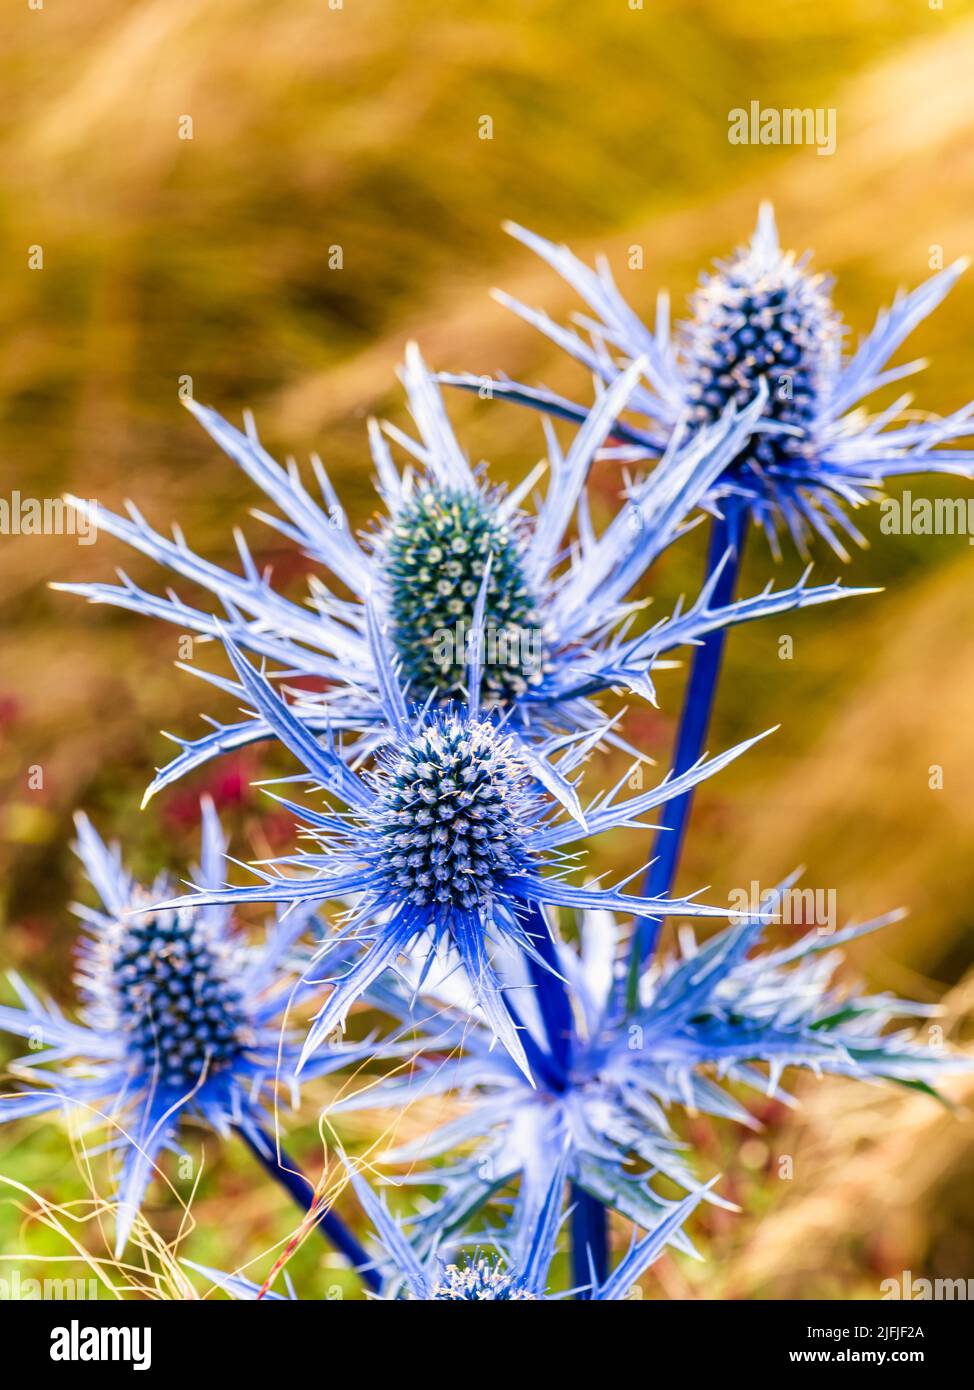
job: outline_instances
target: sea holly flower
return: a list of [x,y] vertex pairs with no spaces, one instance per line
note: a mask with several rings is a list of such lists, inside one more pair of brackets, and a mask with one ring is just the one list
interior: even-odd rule
[[[78,949],[77,987],[82,1000],[76,1022],[40,998],[17,976],[11,976],[20,1006],[0,1006],[0,1030],[31,1040],[31,1052],[12,1066],[26,1086],[19,1093],[0,1098],[0,1121],[80,1106],[92,1123],[112,1129],[109,1145],[122,1155],[118,1193],[116,1255],[123,1251],[161,1150],[174,1147],[182,1120],[194,1116],[224,1137],[235,1130],[264,1161],[273,1160],[261,1098],[279,1084],[296,1099],[296,1045],[281,1027],[300,969],[291,959],[296,940],[308,926],[311,914],[306,904],[278,914],[262,942],[252,945],[235,930],[228,909],[212,904],[161,910],[151,905],[170,887],[161,879],[147,889],[136,884],[124,867],[117,847],[105,845],[84,815],[77,816],[77,851],[102,905],[97,909],[75,908],[86,928]],[[214,887],[222,881],[225,845],[212,803],[204,801],[200,880]],[[316,1070],[332,1070],[334,1059],[325,1057]],[[371,1041],[359,1050],[369,1056]]]
[[[827,934],[811,931],[790,945],[755,951],[770,928],[763,915],[736,922],[699,945],[688,927],[675,954],[641,973],[636,1007],[625,1008],[626,946],[612,912],[585,912],[578,951],[561,943],[555,960],[577,999],[576,1024],[563,1057],[550,1044],[528,988],[515,989],[521,1020],[540,1056],[533,1087],[493,1043],[456,976],[426,985],[426,1041],[409,1075],[379,1080],[340,1102],[338,1109],[402,1106],[439,1094],[457,1095],[459,1110],[444,1126],[381,1155],[383,1162],[409,1165],[409,1183],[442,1183],[444,1195],[417,1224],[432,1234],[512,1183],[518,1187],[510,1240],[516,1260],[545,1198],[549,1175],[566,1154],[568,1176],[578,1190],[649,1229],[669,1207],[652,1186],[660,1175],[698,1196],[704,1195],[672,1118],[681,1110],[720,1117],[754,1128],[756,1123],[737,1094],[744,1087],[790,1102],[780,1083],[786,1068],[803,1068],[871,1082],[891,1082],[930,1091],[954,1071],[970,1068],[970,1060],[922,1043],[910,1028],[889,1028],[902,1017],[922,1017],[936,1010],[887,995],[869,995],[835,982],[843,959],[842,946],[892,920],[886,918]],[[396,1014],[395,985],[385,983],[382,1007]],[[768,911],[778,913],[785,885],[767,898]],[[411,1016],[406,991],[397,999],[400,1018]],[[428,1163],[446,1157],[444,1169]],[[508,973],[518,982],[516,960]]]
[[[440,396],[415,347],[409,348],[403,378],[418,440],[391,426],[370,425],[372,454],[386,515],[367,536],[356,538],[320,460],[313,460],[322,503],[308,493],[293,462],[285,470],[263,450],[249,416],[244,434],[207,408],[188,402],[195,417],[280,510],[281,518],[257,513],[323,568],[312,579],[308,608],[277,594],[238,534],[242,574],[225,571],[194,554],[178,531],[171,539],[155,531],[133,506],[127,520],[76,498],[73,503],[100,527],[211,594],[226,612],[217,614],[144,591],[122,574],[122,584],[68,584],[55,587],[172,622],[180,629],[214,639],[225,632],[237,645],[271,664],[281,678],[312,677],[325,688],[297,692],[292,711],[313,733],[344,730],[362,735],[345,743],[350,757],[369,750],[384,737],[380,678],[372,660],[367,609],[373,605],[387,633],[414,701],[462,699],[471,645],[480,642],[484,701],[505,711],[519,737],[531,739],[603,726],[593,697],[613,686],[653,698],[651,671],[662,656],[726,626],[863,592],[806,582],[729,603],[715,602],[711,586],[690,605],[635,635],[631,625],[641,604],[626,602],[650,566],[686,528],[713,485],[740,452],[763,408],[763,386],[754,400],[736,402],[688,438],[674,437],[653,474],[638,486],[600,536],[587,516],[586,485],[593,459],[638,385],[644,359],[621,371],[584,419],[566,454],[547,426],[547,461],[510,493],[489,484],[481,468],[472,467],[454,436]],[[147,796],[214,756],[270,736],[266,721],[255,713],[181,744],[181,752],[154,780]],[[547,488],[531,514],[523,506],[546,470]],[[241,687],[214,674],[204,678],[240,698]],[[401,473],[392,459],[390,438],[411,461]],[[352,593],[340,599],[329,587],[335,577]],[[483,587],[479,625],[472,620]]]
[[[523,1259],[516,1264],[503,1249],[503,1238],[488,1232],[472,1253],[448,1259],[434,1251],[422,1256],[390,1212],[385,1199],[375,1193],[361,1175],[350,1169],[351,1181],[382,1250],[375,1266],[389,1272],[380,1297],[389,1300],[402,1297],[417,1301],[546,1301],[581,1294],[599,1302],[626,1299],[637,1281],[676,1236],[700,1200],[694,1195],[679,1203],[641,1239],[633,1235],[628,1252],[603,1282],[594,1279],[584,1288],[553,1294],[549,1280],[561,1230],[565,1163],[556,1163],[544,1199],[527,1239]],[[188,1261],[184,1262],[232,1296],[244,1300],[279,1299],[285,1297],[238,1274],[230,1275]],[[287,1292],[293,1298],[293,1286]]]
[[[552,782],[579,798],[569,775],[602,730],[563,749],[557,765],[526,753],[497,711],[462,705],[407,707],[376,623],[370,635],[389,734],[372,768],[354,772],[331,742],[323,747],[229,639],[226,648],[246,696],[274,734],[303,764],[308,782],[343,801],[346,814],[310,811],[286,801],[319,849],[289,856],[258,872],[260,885],[204,891],[166,903],[167,908],[248,901],[303,903],[352,898],[345,928],[322,947],[325,959],[336,943],[368,943],[368,950],[337,981],[309,1031],[302,1055],[302,1065],[344,1021],[351,1005],[398,959],[425,952],[430,969],[441,946],[463,969],[491,1037],[501,1042],[516,1066],[528,1079],[532,1074],[516,1015],[490,960],[490,943],[509,943],[540,973],[540,986],[557,972],[545,906],[600,907],[628,912],[710,916],[727,915],[690,899],[639,899],[614,888],[576,887],[564,881],[563,849],[594,834],[640,822],[655,807],[719,770],[754,743],[752,739],[648,791],[619,799],[626,779],[590,807],[569,817],[547,787]],[[468,676],[470,690],[481,689],[476,657]]]
[[[764,530],[776,555],[782,528],[802,553],[816,534],[844,559],[848,558],[843,538],[864,541],[848,513],[876,497],[885,479],[917,472],[973,474],[974,453],[942,446],[974,433],[971,404],[942,419],[915,419],[904,396],[871,414],[863,403],[876,391],[921,369],[923,362],[887,365],[909,334],[944,298],[965,266],[959,260],[879,314],[872,331],[851,355],[844,354],[845,329],[831,301],[831,280],[811,270],[808,257],[781,250],[771,205],[763,204],[752,240],[706,276],[692,301],[689,320],[671,336],[668,298],[660,294],[655,327],[646,325],[622,297],[604,260],[593,271],[570,252],[512,224],[507,229],[555,269],[581,296],[590,311],[571,329],[503,294],[501,301],[588,368],[603,394],[638,360],[644,364],[644,380],[628,397],[628,411],[612,428],[618,446],[602,452],[630,462],[655,461],[687,430],[691,440],[734,401],[761,399],[761,414],[748,438],[709,488],[705,506],[714,513],[704,586],[718,610],[733,604],[750,518]],[[706,741],[727,631],[726,625],[705,634],[694,653],[672,761],[677,774],[695,763]],[[668,893],[675,880],[692,800],[690,793],[665,807],[643,891],[650,897]],[[547,391],[499,380],[488,384],[490,396],[515,400],[557,417],[583,419],[586,408]],[[646,920],[633,943],[634,953],[648,958],[658,942],[659,920]],[[439,381],[483,392],[483,377],[440,375]]]
[[[850,356],[844,354],[845,327],[831,299],[831,279],[810,269],[809,258],[781,249],[771,205],[762,205],[753,239],[704,277],[691,302],[689,319],[671,336],[668,296],[659,296],[655,327],[645,324],[622,297],[605,260],[592,270],[569,251],[511,223],[506,229],[543,259],[575,289],[591,311],[569,329],[502,293],[496,297],[589,369],[606,388],[638,358],[645,364],[645,382],[630,394],[628,407],[639,423],[617,422],[613,431],[628,461],[658,458],[678,428],[704,429],[734,402],[751,401],[762,382],[767,388],[762,420],[711,489],[713,507],[744,506],[764,529],[776,551],[782,523],[802,552],[814,532],[847,559],[842,536],[863,542],[846,512],[872,499],[886,478],[924,472],[971,475],[974,453],[939,447],[972,433],[972,404],[940,420],[905,417],[906,396],[871,416],[861,404],[879,389],[921,370],[922,360],[889,367],[891,357],[909,335],[944,299],[967,263],[959,260],[880,312],[873,329]],[[506,381],[490,382],[489,392],[571,420],[585,417],[585,408],[548,392]],[[482,377],[441,375],[441,381],[483,391]]]

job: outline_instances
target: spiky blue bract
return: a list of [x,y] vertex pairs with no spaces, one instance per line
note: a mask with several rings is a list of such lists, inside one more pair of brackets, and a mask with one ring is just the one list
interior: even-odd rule
[[[836,984],[846,943],[884,924],[881,920],[827,934],[812,931],[793,944],[754,952],[772,927],[759,917],[732,924],[699,946],[687,927],[677,953],[642,974],[637,1007],[625,1009],[625,943],[612,913],[588,912],[583,919],[580,951],[561,945],[556,962],[577,997],[577,1022],[564,1063],[549,1046],[529,989],[517,990],[521,1022],[542,1056],[532,1088],[493,1043],[455,978],[427,986],[428,1042],[412,1074],[377,1083],[342,1102],[342,1108],[398,1106],[435,1094],[457,1093],[464,1107],[446,1126],[382,1155],[384,1162],[410,1164],[409,1182],[442,1182],[445,1195],[423,1221],[434,1232],[456,1209],[473,1210],[501,1186],[517,1184],[511,1246],[516,1259],[544,1201],[552,1167],[567,1155],[567,1174],[578,1188],[648,1229],[668,1210],[653,1183],[661,1175],[700,1196],[701,1185],[674,1121],[680,1110],[717,1116],[753,1127],[756,1122],[732,1090],[745,1086],[790,1101],[781,1089],[782,1073],[790,1067],[931,1089],[955,1071],[970,1069],[970,1059],[921,1042],[910,1028],[891,1028],[898,1018],[930,1014],[929,1007]],[[770,913],[779,911],[781,891],[766,903]],[[400,995],[399,1015],[408,1016],[407,996]],[[443,1170],[427,1162],[448,1157]],[[395,1008],[387,988],[383,1007]]]
[[[725,766],[755,741],[751,740],[649,790],[620,800],[621,783],[583,812],[572,772],[601,732],[562,748],[557,762],[533,753],[513,738],[501,712],[457,705],[408,708],[379,630],[371,625],[372,650],[389,731],[373,767],[357,774],[331,744],[322,746],[230,640],[226,647],[242,686],[260,717],[303,765],[310,783],[344,802],[347,814],[305,812],[305,837],[317,841],[317,852],[301,851],[260,872],[260,885],[205,891],[166,903],[167,907],[257,901],[306,903],[350,898],[354,903],[341,934],[324,943],[323,958],[338,943],[369,943],[365,954],[336,982],[305,1040],[304,1060],[313,1055],[365,990],[399,959],[445,948],[463,968],[482,1018],[528,1079],[532,1070],[504,987],[491,962],[491,945],[502,942],[549,974],[553,947],[545,906],[593,907],[661,915],[724,915],[691,899],[641,899],[614,888],[576,887],[564,881],[561,849],[599,832],[641,823],[643,815]],[[481,686],[475,660],[470,673],[472,689]]]
[[[0,1006],[0,1030],[31,1039],[31,1052],[12,1066],[28,1089],[0,1099],[0,1121],[80,1106],[91,1124],[110,1130],[110,1145],[122,1155],[119,1181],[116,1250],[121,1254],[162,1148],[172,1147],[184,1116],[198,1117],[224,1137],[235,1127],[259,1147],[265,1146],[263,1100],[279,1083],[296,1098],[296,1045],[280,1026],[301,967],[292,957],[297,939],[309,925],[310,908],[299,904],[293,912],[280,912],[261,943],[251,943],[234,928],[228,908],[196,905],[159,910],[151,904],[172,888],[163,879],[144,889],[135,883],[124,867],[117,847],[105,845],[84,815],[77,816],[77,850],[102,906],[96,910],[77,908],[85,927],[78,949],[77,984],[81,1001],[77,1021],[69,1020],[54,1004],[42,1001],[17,977],[11,977],[20,1007]],[[224,842],[212,803],[204,802],[201,880],[215,888],[223,879]],[[319,1070],[331,1070],[334,1059],[326,1058]]]
[[[624,300],[604,259],[593,271],[568,250],[510,223],[508,230],[555,269],[585,301],[592,316],[580,316],[577,332],[503,294],[498,298],[589,369],[608,388],[637,358],[645,364],[645,382],[629,396],[629,410],[638,422],[618,421],[613,434],[624,443],[618,453],[629,460],[654,459],[688,420],[692,431],[705,428],[733,403],[751,401],[761,382],[767,386],[764,410],[755,432],[715,482],[709,497],[716,508],[732,498],[743,499],[777,550],[782,523],[802,552],[814,532],[846,559],[843,537],[863,540],[846,512],[872,499],[885,479],[905,474],[931,472],[972,475],[974,453],[940,447],[973,434],[971,404],[942,419],[907,417],[908,396],[870,416],[861,404],[879,389],[922,368],[921,360],[890,367],[890,359],[908,336],[942,301],[966,266],[962,260],[941,271],[878,315],[875,326],[850,357],[843,354],[844,326],[831,301],[831,280],[810,270],[808,258],[781,249],[772,208],[764,204],[752,240],[705,277],[692,300],[689,320],[671,337],[668,297],[660,295],[655,328],[646,325]],[[545,391],[500,380],[490,384],[491,395],[524,403],[562,418],[582,419],[585,408]],[[483,391],[483,378],[442,375],[439,380]]]
[[[95,524],[214,597],[222,613],[193,607],[172,593],[163,598],[140,589],[123,574],[121,584],[56,585],[89,598],[170,621],[180,629],[213,639],[224,633],[280,675],[312,677],[325,684],[323,692],[302,691],[292,709],[311,731],[346,730],[359,735],[345,746],[356,754],[383,738],[382,700],[369,637],[369,605],[386,629],[414,700],[463,698],[470,645],[480,640],[484,702],[507,710],[520,738],[592,729],[602,721],[592,699],[611,685],[653,698],[651,671],[662,656],[723,626],[832,600],[860,591],[805,583],[713,608],[703,598],[634,637],[630,627],[640,605],[626,602],[653,562],[683,533],[711,488],[744,447],[765,405],[763,384],[754,400],[736,402],[690,438],[674,439],[651,476],[636,488],[600,536],[590,523],[585,490],[593,460],[634,392],[646,362],[636,361],[616,378],[586,416],[566,453],[547,428],[547,461],[509,494],[489,484],[481,469],[472,468],[453,433],[439,394],[415,348],[409,348],[403,378],[419,441],[391,427],[370,426],[373,461],[386,514],[369,534],[358,540],[319,460],[313,462],[322,502],[311,497],[294,465],[282,469],[262,447],[250,419],[243,434],[210,409],[188,402],[197,419],[283,513],[283,519],[257,514],[299,545],[323,570],[314,576],[307,608],[278,595],[238,534],[241,574],[223,570],[192,553],[179,531],[170,539],[154,530],[133,506],[128,520],[73,498]],[[149,794],[214,756],[270,736],[258,712],[180,744],[182,752],[155,778]],[[240,699],[240,684],[187,667]],[[523,506],[546,470],[545,494],[529,514]],[[407,455],[411,464],[400,473],[388,447],[389,436]],[[339,598],[330,587],[336,578],[352,596]]]

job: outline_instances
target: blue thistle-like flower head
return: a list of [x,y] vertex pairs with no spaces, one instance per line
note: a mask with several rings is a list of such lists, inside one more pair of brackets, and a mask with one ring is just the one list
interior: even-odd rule
[[732,401],[744,405],[753,399],[763,381],[767,389],[763,419],[780,428],[754,434],[728,470],[746,476],[805,467],[812,461],[815,425],[841,358],[843,328],[829,296],[829,282],[791,254],[774,253],[763,239],[757,239],[706,278],[691,300],[692,315],[682,328],[681,358],[685,363],[686,394],[692,426],[697,429],[718,419]]
[[216,927],[211,917],[191,909],[153,911],[146,897],[146,912],[114,922],[87,944],[80,984],[89,1001],[88,1017],[93,1027],[120,1039],[133,1069],[151,1075],[156,1072],[162,1085],[189,1090],[204,1076],[234,1063],[256,1040],[237,978],[241,950]]
[[[776,554],[782,524],[801,551],[816,532],[843,558],[849,557],[842,537],[864,541],[847,512],[873,499],[886,478],[921,472],[973,475],[974,452],[940,447],[973,434],[971,403],[943,419],[906,417],[907,396],[871,416],[861,405],[873,392],[923,368],[922,360],[891,367],[888,361],[916,326],[943,300],[967,264],[962,260],[941,271],[878,315],[875,326],[850,357],[843,354],[845,328],[831,301],[831,280],[810,270],[808,260],[780,247],[772,207],[764,204],[751,242],[705,277],[692,300],[690,319],[671,336],[668,297],[660,294],[655,328],[644,323],[623,298],[604,259],[592,270],[568,250],[510,223],[508,230],[555,269],[584,298],[592,315],[579,317],[580,333],[501,293],[498,298],[589,369],[607,388],[638,359],[644,364],[645,381],[629,395],[628,410],[643,420],[617,419],[613,432],[620,445],[604,452],[631,461],[656,459],[689,427],[690,435],[712,424],[729,405],[753,400],[759,388],[762,407],[751,438],[743,441],[707,491],[710,508],[724,510],[729,503],[745,506],[766,532]],[[585,407],[548,392],[501,379],[491,384],[491,393],[566,419],[584,419]],[[471,375],[440,374],[439,381],[482,392],[485,379]]]
[[[491,945],[505,942],[541,972],[557,971],[545,905],[600,907],[649,915],[726,915],[689,899],[641,898],[610,888],[578,888],[562,880],[561,848],[616,826],[639,823],[640,816],[699,783],[749,747],[752,740],[637,795],[619,799],[626,779],[584,812],[571,774],[603,732],[599,729],[585,739],[561,740],[559,761],[549,760],[514,738],[498,712],[463,706],[408,708],[372,610],[369,631],[389,732],[374,768],[354,773],[331,742],[323,746],[229,640],[226,646],[238,677],[259,716],[305,767],[309,783],[339,797],[349,810],[342,816],[284,803],[301,818],[318,851],[293,854],[258,872],[258,886],[212,889],[163,904],[166,909],[250,901],[321,903],[333,899],[352,903],[343,932],[323,943],[322,958],[338,945],[368,942],[366,953],[338,979],[309,1031],[303,1054],[306,1060],[344,1022],[350,1007],[386,969],[425,950],[428,970],[439,947],[461,964],[483,1018],[527,1078],[532,1072],[517,1014],[491,962]],[[480,689],[476,670],[471,670],[470,688]]]
[[[124,1248],[161,1150],[174,1144],[182,1118],[192,1114],[223,1136],[236,1128],[262,1151],[266,1146],[262,1097],[281,1083],[296,1097],[296,1044],[280,1027],[302,967],[294,944],[308,926],[311,912],[306,904],[278,917],[261,943],[252,943],[236,931],[226,908],[189,905],[172,909],[151,906],[171,886],[160,880],[149,891],[136,884],[124,868],[118,849],[104,844],[85,817],[78,816],[78,852],[102,903],[99,909],[78,908],[86,928],[78,947],[77,985],[81,1001],[77,1023],[37,997],[19,977],[10,977],[21,1006],[0,1006],[0,1031],[31,1039],[31,1052],[12,1067],[25,1086],[19,1094],[0,1099],[0,1121],[62,1108],[82,1107],[91,1123],[110,1127],[109,1147],[122,1154],[118,1193],[117,1252]],[[225,845],[212,804],[204,801],[201,879],[214,887],[222,882]],[[313,1070],[332,1070],[333,1059],[325,1058]]]
[[431,1289],[429,1297],[431,1301],[495,1301],[536,1300],[537,1295],[519,1286],[516,1276],[506,1270],[501,1259],[479,1254],[460,1264],[450,1264],[443,1267]]
[[483,624],[493,637],[483,668],[484,698],[491,704],[517,699],[544,679],[539,606],[526,577],[522,541],[517,534],[517,518],[506,518],[496,495],[427,483],[400,507],[387,529],[379,555],[388,598],[390,636],[410,690],[419,700],[434,692],[445,697],[461,694],[467,677],[463,651],[453,642],[448,649],[441,639],[462,623],[469,626],[487,570]]
[[435,910],[489,911],[506,878],[530,870],[532,862],[524,845],[537,814],[537,795],[528,768],[513,739],[488,718],[474,721],[458,710],[435,713],[400,749],[387,749],[371,779],[378,795],[366,819],[372,861],[389,896]]

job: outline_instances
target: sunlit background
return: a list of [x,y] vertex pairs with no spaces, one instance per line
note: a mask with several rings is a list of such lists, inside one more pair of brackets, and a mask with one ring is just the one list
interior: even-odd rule
[[[364,420],[374,411],[402,421],[395,369],[411,336],[436,368],[501,371],[587,397],[585,374],[487,296],[495,284],[564,318],[576,306],[569,291],[499,227],[509,216],[591,258],[604,250],[633,305],[649,314],[662,284],[682,306],[700,268],[750,234],[759,200],[774,199],[783,239],[837,274],[836,299],[855,340],[899,287],[918,283],[938,260],[974,252],[974,5],[713,0],[601,0],[595,5],[457,0],[283,0],[87,0],[84,6],[20,0],[0,20],[0,449],[4,496],[55,497],[66,490],[116,506],[130,496],[160,528],[178,518],[196,550],[232,566],[234,523],[293,595],[310,565],[248,514],[258,497],[178,404],[179,380],[233,419],[248,405],[273,452],[322,455],[358,525],[373,509]],[[966,537],[885,537],[876,508],[861,521],[870,542],[843,577],[887,586],[883,595],[745,629],[732,637],[711,748],[780,722],[782,729],[700,795],[680,884],[718,898],[807,864],[807,883],[836,891],[840,916],[862,918],[905,903],[910,919],[855,948],[856,966],[875,987],[946,1002],[960,1037],[974,1000],[974,710],[974,553]],[[111,540],[0,535],[0,965],[20,968],[69,1005],[73,920],[66,905],[83,890],[70,847],[72,809],[83,806],[144,876],[192,860],[199,791],[215,794],[242,859],[288,843],[288,825],[248,783],[272,764],[257,753],[215,765],[138,812],[142,788],[170,750],[158,731],[198,734],[200,708],[219,712],[219,695],[176,668],[176,631],[48,591],[49,579],[110,579],[116,563],[156,590],[163,576]],[[888,1276],[974,1277],[974,1156],[961,1083],[956,1116],[925,1097],[798,1078],[801,1112],[759,1104],[762,1132],[693,1121],[686,1132],[742,1214],[707,1210],[694,1224],[706,1264],[667,1256],[643,1282],[646,1297],[875,1297]],[[60,1123],[37,1120],[0,1132],[0,1272],[82,1274],[75,1242],[103,1257],[110,1178]],[[296,1218],[243,1152],[200,1133],[187,1138],[203,1177],[152,1186],[145,1214],[171,1249],[225,1269],[281,1246]],[[932,363],[915,388],[922,409],[945,413],[974,396],[974,280],[969,276],[909,344]],[[518,477],[543,449],[537,416],[459,395],[448,403],[469,452]],[[757,98],[765,106],[835,108],[837,152],[728,144],[728,112]],[[631,710],[629,736],[666,766],[683,675],[660,678],[661,710]],[[699,581],[703,545],[696,534],[660,565],[647,589],[664,605]],[[291,1261],[304,1297],[357,1283],[312,1240]],[[331,1092],[313,1087],[289,1145],[318,1174],[327,1148],[314,1119]],[[631,869],[644,839],[621,833],[600,845],[598,868]],[[744,584],[794,579],[800,562],[775,563],[754,543]],[[364,1114],[338,1128],[351,1151],[368,1150],[389,1118]],[[604,464],[594,484],[602,521],[618,495],[619,475]],[[619,769],[604,758],[590,768],[591,789]],[[834,579],[839,562],[821,553],[816,576]],[[782,633],[794,637],[793,659],[778,658]],[[628,270],[630,247],[643,248],[643,270]],[[965,484],[936,483],[937,495],[961,495]],[[113,1275],[166,1291],[130,1269]]]

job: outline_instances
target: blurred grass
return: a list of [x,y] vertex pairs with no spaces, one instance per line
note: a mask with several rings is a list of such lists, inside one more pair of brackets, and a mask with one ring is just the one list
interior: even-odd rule
[[[563,314],[575,306],[568,292],[498,229],[509,216],[591,255],[606,249],[633,305],[648,312],[661,282],[680,305],[701,266],[748,234],[759,198],[774,198],[784,238],[838,273],[837,301],[858,334],[897,286],[922,280],[934,245],[948,258],[973,250],[974,99],[968,73],[974,26],[972,5],[822,4],[653,0],[646,8],[354,1],[334,12],[317,0],[269,9],[253,0],[87,2],[84,9],[9,10],[0,21],[0,265],[0,445],[6,492],[55,497],[63,488],[116,505],[131,495],[158,525],[178,517],[194,545],[216,561],[232,562],[231,524],[243,523],[257,555],[297,594],[306,567],[246,514],[257,499],[177,405],[179,378],[230,416],[251,405],[269,448],[325,457],[358,524],[373,511],[363,417],[372,410],[402,415],[393,374],[407,337],[416,335],[434,366],[507,371],[579,394],[585,378],[486,296],[492,283]],[[780,721],[783,729],[701,795],[682,879],[716,894],[808,864],[808,883],[836,889],[841,913],[861,917],[906,902],[914,916],[856,953],[874,983],[931,998],[971,967],[973,584],[964,538],[880,537],[875,513],[863,523],[872,543],[847,577],[888,586],[883,596],[790,619],[795,659],[778,660],[779,623],[742,631],[732,639],[712,747]],[[67,537],[0,537],[0,964],[21,966],[67,1000],[73,922],[63,906],[79,889],[67,844],[75,805],[125,841],[134,869],[181,868],[193,853],[195,783],[138,814],[140,790],[167,752],[159,728],[190,734],[215,697],[174,669],[177,633],[48,592],[47,579],[108,578],[115,562],[152,588],[161,577],[107,538],[86,549]],[[767,1244],[826,1183],[813,1169],[783,1185],[767,1175],[783,1117],[773,1113],[764,1157],[735,1131],[708,1127],[694,1137],[743,1194],[744,1217],[707,1216],[705,1240],[719,1257],[701,1272],[668,1260],[646,1293],[784,1289],[805,1297],[869,1291],[876,1261],[823,1236],[800,1280],[745,1275],[756,1230]],[[283,1201],[253,1181],[247,1156],[209,1141],[187,1254],[226,1267],[287,1237],[295,1224]],[[942,1184],[901,1183],[898,1257],[917,1273],[938,1266],[939,1209],[963,1212],[950,1231],[951,1274],[974,1274],[966,1158],[971,1126],[955,1123]],[[918,387],[924,408],[947,411],[971,395],[973,286],[965,282],[911,345],[935,363]],[[833,105],[838,111],[838,153],[728,146],[727,111],[757,96],[765,105]],[[474,457],[489,457],[501,476],[517,476],[542,448],[535,417],[458,396],[450,407]],[[0,1136],[1,1171],[58,1201],[85,1193],[59,1129],[36,1122]],[[246,758],[209,776],[243,858],[285,834],[247,785],[263,764]],[[661,711],[632,711],[631,736],[665,764],[682,677],[661,676]],[[63,1255],[63,1240],[0,1202],[0,1254]],[[661,606],[698,579],[701,544],[694,537],[652,577]],[[159,1184],[147,1210],[165,1238],[175,1239],[181,1215]],[[622,834],[600,847],[600,867],[630,867],[640,842]],[[321,1139],[308,1123],[288,1143],[311,1167],[321,1168]],[[321,1284],[318,1251],[303,1247],[294,1266],[301,1287]],[[801,1090],[857,1112],[861,1093],[832,1086]],[[748,587],[762,584],[776,569],[757,545],[749,557]],[[596,501],[606,515],[618,480],[606,471]],[[645,271],[625,270],[628,246],[645,247]],[[27,270],[27,247],[44,246],[44,270]],[[944,766],[944,790],[928,790],[930,764]],[[476,138],[480,116],[493,117],[494,140]],[[43,767],[43,790],[27,789],[31,765]],[[343,270],[327,269],[331,246],[343,247]],[[193,140],[177,139],[182,116],[193,116]]]

